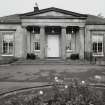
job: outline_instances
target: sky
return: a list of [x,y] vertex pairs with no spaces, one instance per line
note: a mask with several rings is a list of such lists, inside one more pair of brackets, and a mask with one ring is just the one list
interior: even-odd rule
[[74,12],[85,14],[89,14],[96,15],[100,14],[105,17],[105,0],[0,0],[0,17],[14,14],[19,14],[33,11],[33,8],[35,4],[36,1],[39,7],[39,9],[49,8],[50,7],[54,7],[63,9],[68,10]]

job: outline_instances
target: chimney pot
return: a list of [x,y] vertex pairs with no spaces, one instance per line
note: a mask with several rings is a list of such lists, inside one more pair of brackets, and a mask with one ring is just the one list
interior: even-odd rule
[[35,3],[34,12],[40,11],[39,10],[39,8],[37,2]]

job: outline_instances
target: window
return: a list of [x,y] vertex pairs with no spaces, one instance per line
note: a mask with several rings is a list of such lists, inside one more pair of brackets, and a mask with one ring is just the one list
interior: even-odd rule
[[33,37],[33,50],[36,51],[40,50],[40,35],[38,34],[34,34]]
[[68,51],[72,50],[71,47],[71,34],[66,34],[66,51]]
[[103,54],[103,35],[92,35],[92,43],[93,55],[95,56],[99,56],[97,55],[102,56]]
[[14,36],[12,32],[3,32],[2,35],[3,35],[2,48],[2,52],[3,54],[12,55],[13,54],[13,50],[14,44],[13,46]]
[[40,50],[40,43],[38,42],[34,42],[34,49],[36,50]]

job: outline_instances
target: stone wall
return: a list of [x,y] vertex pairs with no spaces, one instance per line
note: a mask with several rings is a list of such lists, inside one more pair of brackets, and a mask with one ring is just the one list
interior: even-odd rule
[[14,33],[14,54],[12,54],[16,57],[20,57],[19,58],[23,57],[24,53],[23,49],[24,45],[23,40],[24,39],[23,34],[24,32],[22,27],[20,26],[22,25],[18,25],[6,24],[0,24],[0,55],[2,58],[2,31],[13,31]]
[[[84,26],[83,23],[81,23],[82,29],[81,33],[79,29],[79,33],[78,31],[74,37],[73,35],[73,41],[72,39],[73,43],[72,42],[73,46],[73,47],[74,53],[79,53],[82,59],[83,58],[84,58],[85,55],[85,58],[91,58],[92,48],[92,33],[93,31],[96,32],[103,34],[104,34],[104,57],[101,58],[105,58],[105,25],[88,25],[85,27],[83,27]],[[33,52],[32,51],[30,39],[30,34],[26,29],[26,27],[22,27],[22,26],[18,24],[17,25],[13,24],[15,25],[9,24],[0,24],[0,56],[2,55],[2,34],[1,32],[4,31],[14,31],[15,35],[14,40],[14,56],[20,58],[25,58],[27,53]],[[62,28],[62,33],[60,39],[61,43],[60,43],[61,45],[59,46],[62,46],[60,54],[64,60],[65,57],[65,49],[64,47],[65,45],[65,41],[61,40],[61,38],[66,39],[64,38],[66,37],[62,36],[66,34],[65,28]],[[41,48],[40,57],[43,59],[45,57],[45,53],[42,52],[45,51],[45,44],[44,40],[45,36],[44,38],[45,34],[41,40],[42,45]],[[45,28],[41,27],[41,37],[44,33],[44,29]],[[54,23],[50,23],[47,25],[53,24],[54,26]],[[72,23],[76,25],[78,24],[74,23]],[[72,52],[71,52],[68,54],[73,53],[73,52]],[[61,24],[59,23],[61,26],[62,24],[61,22]],[[70,56],[68,55],[66,55],[66,56]],[[25,22],[24,24],[26,25]],[[58,25],[58,23],[56,24]],[[67,23],[66,25],[68,25]],[[35,23],[34,24],[35,26]],[[46,26],[46,23],[45,24]]]

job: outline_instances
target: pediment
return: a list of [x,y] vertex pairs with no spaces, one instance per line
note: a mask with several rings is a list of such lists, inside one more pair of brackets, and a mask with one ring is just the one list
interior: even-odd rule
[[36,11],[23,14],[21,16],[29,18],[27,17],[31,18],[29,17],[38,17],[36,18],[41,17],[61,17],[65,18],[63,17],[75,18],[79,18],[83,17],[82,18],[87,16],[82,14],[81,14],[69,11],[57,8],[51,7],[53,8],[49,8]]
[[67,16],[74,17],[71,15],[69,15],[62,13],[54,11],[50,11],[48,12],[47,12],[39,14],[33,15],[34,16]]

